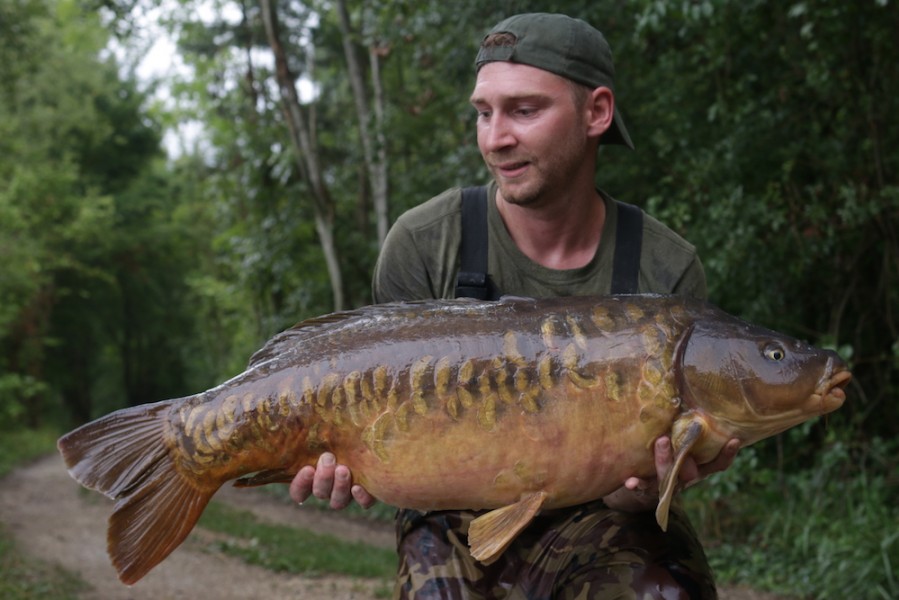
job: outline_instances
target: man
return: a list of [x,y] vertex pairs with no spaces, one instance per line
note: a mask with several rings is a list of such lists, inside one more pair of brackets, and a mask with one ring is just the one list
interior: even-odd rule
[[[476,110],[478,146],[494,180],[487,186],[487,270],[491,292],[528,296],[607,294],[612,290],[619,217],[627,209],[594,186],[595,157],[599,143],[633,145],[615,104],[611,53],[603,35],[585,22],[560,15],[526,14],[504,20],[485,37],[477,58],[477,79],[470,101]],[[469,511],[399,512],[397,527],[400,562],[395,598],[714,598],[715,588],[705,556],[683,512],[674,510],[667,534],[660,532],[652,512],[657,500],[657,482],[629,478],[617,493],[585,505],[541,513],[493,565],[485,566],[473,560],[467,550],[467,528],[475,514]],[[394,225],[380,254],[373,282],[374,302],[454,297],[456,291],[462,233],[460,189],[452,189],[407,212]],[[650,216],[644,216],[638,235],[636,286],[638,292],[674,293],[703,297],[706,293],[704,272],[693,247]],[[291,485],[292,497],[300,502],[313,493],[338,509],[354,498],[365,507],[375,501],[361,486],[354,486],[348,469],[326,453],[315,468],[303,468]],[[714,462],[699,467],[692,463],[681,478],[684,484],[730,466],[738,444],[733,439]],[[654,446],[657,470],[664,473],[672,463],[670,440],[664,436]]]

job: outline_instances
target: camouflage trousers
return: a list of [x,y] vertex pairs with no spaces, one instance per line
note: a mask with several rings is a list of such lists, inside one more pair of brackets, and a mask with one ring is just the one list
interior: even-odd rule
[[541,513],[516,539],[497,561],[485,567],[470,556],[467,544],[468,525],[479,513],[453,511],[421,512],[401,510],[397,519],[397,535],[400,560],[394,594],[397,599],[574,600],[589,599],[678,599],[701,600],[717,598],[713,577],[700,543],[685,514],[673,506],[667,532],[661,531],[652,512],[626,513],[609,509],[600,500],[567,509]]

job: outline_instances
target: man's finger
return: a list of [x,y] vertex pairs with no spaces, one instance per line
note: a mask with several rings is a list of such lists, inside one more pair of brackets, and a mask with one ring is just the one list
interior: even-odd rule
[[356,502],[365,509],[369,508],[378,501],[360,485],[353,485],[351,489],[351,493]]
[[715,459],[701,467],[702,476],[705,477],[717,472],[723,471],[730,467],[733,462],[740,447],[740,441],[737,439],[730,439]]
[[654,454],[657,470],[660,465],[666,467],[670,467],[673,462],[673,453],[671,441],[668,436],[661,436],[655,440]]
[[312,490],[313,495],[317,498],[324,500],[330,500],[334,483],[334,478],[336,467],[336,457],[331,453],[325,453],[320,456],[315,472]]
[[289,489],[290,496],[295,502],[300,503],[304,502],[311,494],[315,472],[314,468],[310,466],[304,466],[297,474],[290,484]]
[[333,486],[330,495],[330,507],[333,509],[342,509],[349,505],[352,498],[351,491],[352,481],[349,469],[343,465],[338,465],[334,472]]

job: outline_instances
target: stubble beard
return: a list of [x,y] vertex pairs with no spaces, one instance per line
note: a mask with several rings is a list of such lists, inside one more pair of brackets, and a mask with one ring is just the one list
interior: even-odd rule
[[544,195],[546,186],[546,178],[542,171],[539,163],[531,157],[528,161],[529,171],[526,175],[527,181],[511,181],[501,176],[496,169],[492,169],[501,195],[505,201],[511,204],[521,206],[528,206],[534,204]]
[[565,141],[543,160],[535,156],[515,157],[514,161],[501,155],[490,156],[487,164],[501,164],[505,162],[527,162],[530,168],[521,182],[507,180],[497,173],[495,167],[490,167],[504,201],[517,206],[534,207],[551,203],[552,199],[565,191],[568,185],[572,183],[584,157],[584,153],[588,152],[586,140],[576,142],[567,137],[562,137]]

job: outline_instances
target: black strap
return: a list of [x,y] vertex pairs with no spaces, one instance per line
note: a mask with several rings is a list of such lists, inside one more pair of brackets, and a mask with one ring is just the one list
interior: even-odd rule
[[487,275],[488,227],[487,186],[463,187],[462,194],[460,265],[455,293],[456,298],[463,297],[474,298],[482,300],[491,299],[489,279]]
[[[485,300],[499,297],[487,274],[488,227],[487,188],[483,186],[463,188],[462,195],[460,265],[454,297],[466,297]],[[611,294],[633,294],[638,292],[639,272],[642,245],[643,223],[643,211],[638,207],[617,201],[618,217],[616,232],[616,245],[614,253],[611,290]]]
[[638,292],[639,270],[642,244],[643,222],[643,213],[640,208],[626,203],[618,202],[618,218],[616,232],[616,244],[613,262],[611,294],[633,294]]

